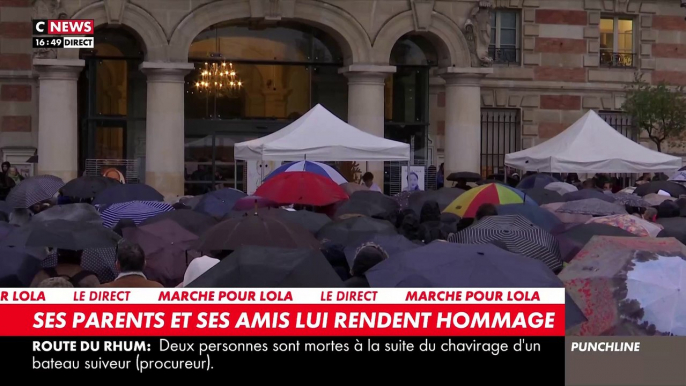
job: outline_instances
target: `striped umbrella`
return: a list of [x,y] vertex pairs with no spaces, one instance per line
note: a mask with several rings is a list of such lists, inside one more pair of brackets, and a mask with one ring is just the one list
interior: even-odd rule
[[141,222],[147,219],[158,215],[165,212],[172,211],[173,207],[166,203],[154,201],[131,201],[129,202],[113,204],[102,208],[101,213],[104,227],[113,228],[121,219],[130,219],[137,225]]
[[279,174],[284,172],[305,171],[314,173],[329,178],[339,185],[348,182],[336,169],[324,163],[308,161],[300,161],[298,162],[288,163],[277,168],[268,175],[263,181],[266,181]]
[[14,187],[7,196],[6,201],[14,209],[27,208],[42,201],[53,198],[58,191],[64,186],[63,180],[55,176],[47,175],[29,177]]
[[494,183],[490,183],[469,190],[459,196],[451,203],[447,207],[444,211],[446,213],[452,213],[464,218],[470,218],[474,217],[479,207],[484,204],[489,203],[494,205],[523,203],[529,205],[538,205],[535,201],[518,190],[504,185]]
[[503,242],[509,251],[515,253],[542,261],[553,271],[561,270],[563,265],[558,242],[551,234],[536,226],[524,217],[517,215],[505,215],[503,216],[490,216],[482,219],[474,225],[449,236],[448,241],[463,244],[486,244],[498,241]]

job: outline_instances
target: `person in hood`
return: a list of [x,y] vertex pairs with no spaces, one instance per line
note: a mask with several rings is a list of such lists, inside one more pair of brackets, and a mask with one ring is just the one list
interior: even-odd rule
[[356,252],[350,272],[351,278],[345,281],[344,284],[346,287],[369,288],[369,283],[365,276],[367,271],[379,263],[387,259],[389,255],[380,245],[369,242],[361,245]]
[[431,200],[425,202],[422,207],[420,214],[420,223],[424,223],[434,221],[441,221],[441,211],[439,205],[436,201]]

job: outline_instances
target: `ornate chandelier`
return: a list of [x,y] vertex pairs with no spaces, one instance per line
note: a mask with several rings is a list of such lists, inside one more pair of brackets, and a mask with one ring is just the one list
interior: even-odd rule
[[211,62],[212,63],[204,62],[204,68],[200,71],[200,75],[196,83],[196,88],[202,91],[215,92],[218,94],[229,93],[242,87],[242,82],[238,77],[236,72],[231,63],[221,62],[223,63]]

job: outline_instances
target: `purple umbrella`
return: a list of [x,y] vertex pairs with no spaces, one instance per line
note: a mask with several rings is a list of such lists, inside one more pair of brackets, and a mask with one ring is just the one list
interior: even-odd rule
[[157,281],[167,287],[174,287],[183,282],[184,275],[187,267],[188,251],[191,245],[198,237],[172,220],[166,219],[151,224],[133,228],[125,228],[123,232],[126,239],[139,244],[145,253],[146,259],[145,275],[151,280]]
[[241,198],[237,200],[233,207],[233,211],[246,211],[251,210],[257,208],[262,208],[271,207],[275,208],[279,206],[278,204],[271,200],[259,196],[250,195]]

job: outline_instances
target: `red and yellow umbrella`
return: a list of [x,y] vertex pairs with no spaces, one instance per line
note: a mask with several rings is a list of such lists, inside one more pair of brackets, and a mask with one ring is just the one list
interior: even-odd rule
[[446,213],[452,213],[464,218],[469,218],[474,217],[479,207],[484,204],[489,203],[494,205],[507,204],[523,204],[538,205],[530,197],[526,196],[519,190],[503,185],[494,183],[490,183],[469,190],[462,194],[449,204],[444,211]]

